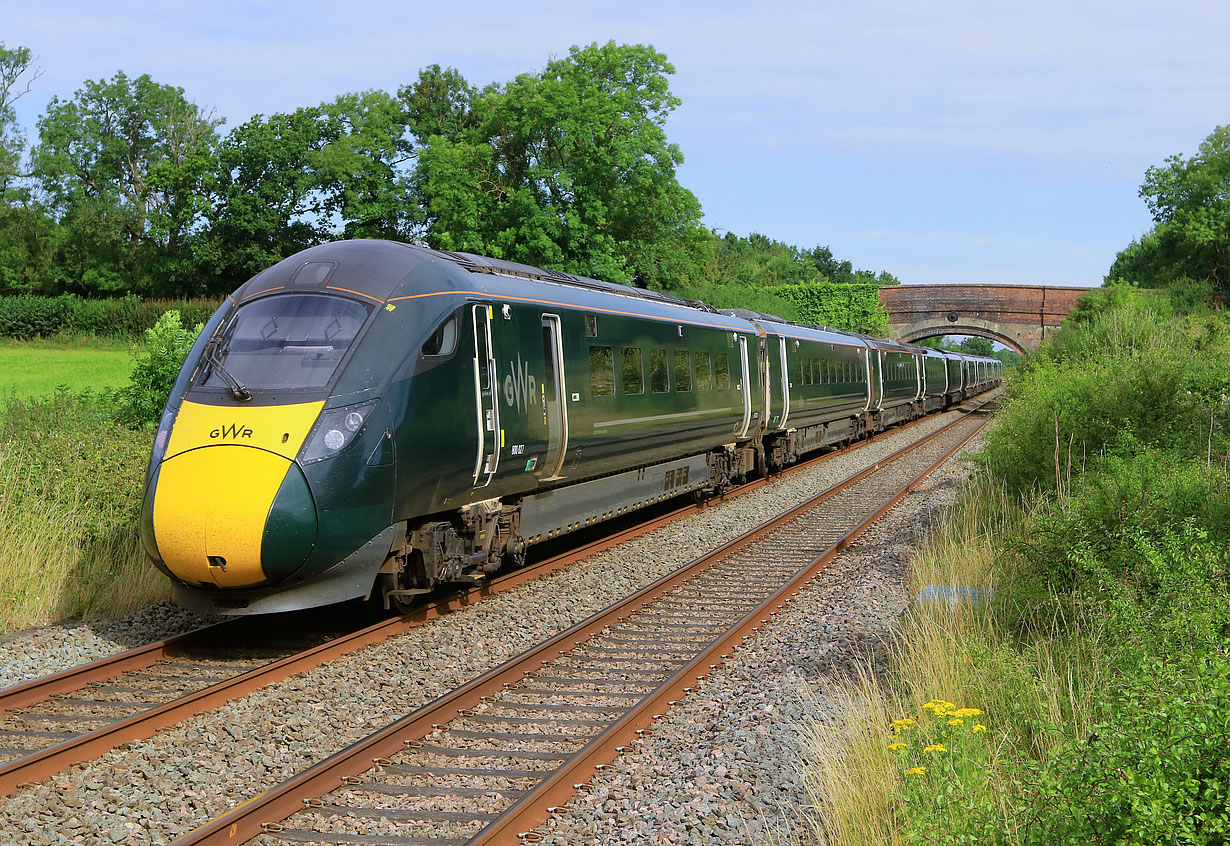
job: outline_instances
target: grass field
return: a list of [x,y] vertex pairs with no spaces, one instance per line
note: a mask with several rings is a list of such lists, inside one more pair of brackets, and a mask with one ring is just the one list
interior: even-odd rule
[[23,399],[51,395],[62,385],[75,393],[88,389],[95,393],[108,388],[117,388],[127,383],[132,367],[132,343],[103,339],[89,338],[85,339],[17,341],[7,340],[0,341],[0,401],[15,398]]

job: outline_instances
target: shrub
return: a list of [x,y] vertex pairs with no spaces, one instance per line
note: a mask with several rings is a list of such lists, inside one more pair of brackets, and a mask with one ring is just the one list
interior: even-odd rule
[[1230,734],[1230,662],[1221,656],[1204,659],[1180,673],[1157,659],[1144,674],[1123,685],[1105,705],[1105,717],[1088,736],[1055,757],[1035,774],[1034,816],[1024,828],[1023,843],[1032,844],[1149,843],[1192,844],[1223,844],[1230,840]]
[[1032,358],[1010,383],[1010,400],[998,418],[998,429],[987,441],[985,464],[1017,494],[1035,487],[1052,491],[1064,487],[1072,476],[1109,454],[1132,455],[1142,446],[1172,449],[1190,456],[1227,456],[1226,424],[1230,423],[1230,346],[1224,321],[1217,317],[1183,318],[1161,312],[1137,295],[1119,307],[1089,314],[1088,322],[1064,328],[1051,345]]
[[156,425],[180,370],[193,344],[204,327],[199,322],[191,330],[184,328],[178,310],[170,310],[163,314],[153,326],[145,332],[146,349],[137,354],[129,385],[117,390],[117,420],[125,425],[135,428]]

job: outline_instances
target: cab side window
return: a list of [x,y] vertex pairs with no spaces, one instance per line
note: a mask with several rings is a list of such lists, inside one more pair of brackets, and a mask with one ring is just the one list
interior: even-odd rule
[[429,338],[422,344],[421,353],[425,356],[445,356],[453,354],[457,347],[459,333],[457,316],[453,315],[443,322]]

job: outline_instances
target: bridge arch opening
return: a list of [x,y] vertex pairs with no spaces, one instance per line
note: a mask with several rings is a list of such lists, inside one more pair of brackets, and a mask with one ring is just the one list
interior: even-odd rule
[[985,338],[1002,344],[1010,349],[1023,359],[1028,356],[1028,351],[1022,347],[1019,341],[1011,336],[993,331],[983,327],[955,322],[941,326],[924,328],[903,334],[899,339],[908,343],[914,343],[927,338],[951,335],[974,336]]

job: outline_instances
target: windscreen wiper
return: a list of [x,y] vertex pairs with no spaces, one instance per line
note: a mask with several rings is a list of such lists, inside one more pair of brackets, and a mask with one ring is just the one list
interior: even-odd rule
[[222,339],[222,335],[217,335],[208,341],[204,352],[204,356],[210,372],[215,372],[224,381],[236,400],[246,402],[252,398],[251,391],[234,377],[225,367],[222,363],[219,354]]

